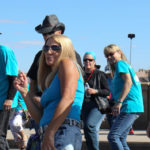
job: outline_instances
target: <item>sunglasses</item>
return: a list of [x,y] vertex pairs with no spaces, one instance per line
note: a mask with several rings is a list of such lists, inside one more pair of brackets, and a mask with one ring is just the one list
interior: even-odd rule
[[114,53],[110,53],[104,56],[106,56],[107,59],[110,55],[111,58],[115,53],[114,51]]
[[88,61],[91,62],[95,59],[85,59],[82,61],[86,62]]
[[54,51],[60,51],[61,50],[61,46],[53,45],[49,46],[45,45],[43,48],[43,50],[45,53],[49,51],[50,49]]

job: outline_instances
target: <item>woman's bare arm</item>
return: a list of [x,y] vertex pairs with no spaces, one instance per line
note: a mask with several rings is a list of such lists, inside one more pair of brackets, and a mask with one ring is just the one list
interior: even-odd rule
[[20,92],[24,100],[31,115],[34,120],[38,123],[39,123],[41,118],[42,112],[42,110],[38,107],[37,106],[32,100],[29,94],[28,87],[28,80],[25,74],[23,73],[19,73],[19,74],[15,81],[14,80],[14,85],[16,89]]
[[53,130],[55,133],[59,127],[63,122],[68,114],[71,108],[74,101],[76,91],[77,87],[77,83],[79,78],[79,73],[77,68],[75,64],[69,59],[64,59],[60,64],[59,69],[58,76],[60,80],[61,95],[61,99],[56,109],[53,117],[49,125],[51,130]]
[[46,131],[45,134],[43,141],[42,148],[43,150],[46,146],[47,147],[54,149],[54,136],[57,130],[61,125],[64,121],[70,110],[74,101],[76,91],[77,87],[77,83],[79,78],[79,74],[78,70],[76,66],[71,60],[66,58],[61,62],[59,67],[58,76],[60,80],[61,95],[61,99],[56,109],[52,119],[50,122]]

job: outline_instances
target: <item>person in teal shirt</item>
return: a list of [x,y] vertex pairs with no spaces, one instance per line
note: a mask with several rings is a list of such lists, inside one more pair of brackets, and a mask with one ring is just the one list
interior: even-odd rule
[[126,62],[122,60],[119,60],[116,64],[116,68],[113,81],[113,94],[115,98],[115,100],[118,100],[121,93],[123,89],[124,84],[124,80],[122,79],[120,74],[126,74],[130,75],[132,83],[132,86],[131,86],[129,91],[124,100],[123,99],[123,104],[121,108],[121,112],[130,112],[128,113],[137,112],[143,112],[143,100],[141,86],[140,82],[137,76],[130,65]]
[[104,54],[107,59],[108,62],[110,63],[113,74],[112,87],[112,92],[116,103],[113,107],[112,110],[112,114],[117,117],[111,128],[108,137],[109,142],[111,146],[112,150],[128,150],[130,149],[127,144],[126,140],[128,133],[134,122],[140,115],[140,114],[144,112],[143,100],[142,93],[141,84],[138,78],[133,69],[128,62],[124,54],[120,48],[116,45],[115,44],[111,44],[104,48]]
[[8,125],[9,123],[9,119],[13,113],[14,112],[14,108],[17,106],[17,102],[15,98],[14,100],[15,93],[16,95],[16,90],[13,85],[13,82],[15,78],[18,74],[17,62],[14,53],[11,48],[1,45],[0,46],[0,84],[0,119],[1,117],[0,126],[0,150],[8,150],[9,148],[8,143],[6,139]]

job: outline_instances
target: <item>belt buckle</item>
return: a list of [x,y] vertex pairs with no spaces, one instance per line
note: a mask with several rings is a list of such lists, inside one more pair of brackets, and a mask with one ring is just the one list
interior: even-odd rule
[[77,124],[78,123],[74,120],[72,120],[72,125],[76,126]]

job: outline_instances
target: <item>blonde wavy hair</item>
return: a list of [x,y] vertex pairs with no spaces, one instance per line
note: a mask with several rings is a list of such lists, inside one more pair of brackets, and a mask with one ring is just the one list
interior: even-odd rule
[[73,45],[71,41],[68,37],[63,35],[58,35],[54,34],[52,35],[46,40],[45,44],[46,46],[47,40],[48,42],[51,38],[53,40],[61,46],[60,54],[59,57],[55,63],[52,67],[47,65],[46,63],[44,51],[42,51],[42,53],[40,57],[38,73],[38,84],[40,87],[41,91],[42,91],[46,88],[48,88],[50,84],[57,72],[59,67],[60,62],[65,58],[70,58],[73,62],[77,63],[75,55],[75,53]]
[[[123,60],[127,62],[128,63],[129,63],[126,57],[123,52],[120,48],[120,47],[114,44],[111,44],[107,46],[104,48],[104,55],[106,56],[110,53],[120,52],[121,56],[121,60]],[[115,71],[115,64],[110,64],[112,71],[113,75]]]

